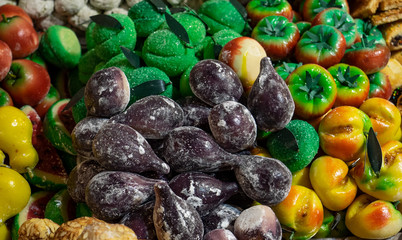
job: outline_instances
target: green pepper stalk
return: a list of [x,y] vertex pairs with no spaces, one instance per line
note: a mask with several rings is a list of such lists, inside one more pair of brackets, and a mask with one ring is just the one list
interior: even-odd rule
[[287,79],[287,83],[295,104],[295,115],[301,119],[308,120],[316,118],[321,116],[331,109],[335,102],[337,94],[337,89],[335,81],[330,73],[324,68],[316,64],[306,64],[300,67],[299,67],[290,74]]
[[386,45],[385,39],[384,39],[382,34],[380,30],[375,26],[370,23],[370,22],[362,20],[363,19],[355,19],[356,26],[357,28],[357,32],[361,40],[363,37],[363,36],[367,38],[368,40],[369,41],[374,40],[374,44],[377,44]]
[[251,37],[258,41],[265,50],[268,56],[274,61],[283,59],[287,57],[291,52],[297,43],[300,37],[299,31],[296,24],[288,21],[285,17],[281,16],[268,16],[261,20],[252,31]]
[[333,66],[328,69],[335,81],[337,86],[337,95],[336,100],[334,106],[340,106],[344,105],[353,106],[358,108],[367,98],[369,92],[370,86],[370,82],[367,76],[360,68],[346,64],[341,63]]
[[302,63],[291,63],[283,62],[275,67],[275,69],[279,75],[283,80],[286,80],[289,75],[297,68],[303,65]]
[[292,5],[288,1],[284,0],[252,0],[247,4],[246,9],[248,16],[251,20],[251,25],[254,26],[262,19],[268,16],[276,15],[277,16],[282,16],[286,17],[291,23],[293,19]]
[[312,21],[316,15],[328,8],[339,8],[343,10],[348,13],[349,13],[349,6],[347,0],[306,0],[304,4],[303,3],[302,13],[303,19],[306,21]]

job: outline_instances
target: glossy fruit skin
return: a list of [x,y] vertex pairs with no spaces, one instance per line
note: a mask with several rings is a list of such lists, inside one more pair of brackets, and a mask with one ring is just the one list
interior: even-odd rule
[[[296,24],[288,21],[286,17],[280,16],[268,16],[259,21],[255,28],[253,30],[251,34],[252,38],[256,39],[262,46],[265,50],[268,56],[274,61],[280,60],[286,58],[291,52],[295,46],[298,41],[300,37],[299,31]],[[275,28],[281,26],[275,33],[264,31],[267,27],[267,23],[271,25]]]
[[391,202],[376,199],[366,194],[363,194],[358,197],[355,200],[350,206],[347,211],[345,221],[347,228],[357,237],[368,239],[386,239],[398,233],[402,227],[402,214],[395,208]]
[[[345,64],[339,63],[328,68],[328,70],[334,78],[337,86],[337,96],[335,101],[334,106],[338,106],[347,105],[351,106],[358,107],[365,101],[369,93],[370,86],[370,82],[366,74],[362,70],[357,67]],[[353,82],[346,79],[346,81],[342,81],[346,73],[348,66],[349,68],[350,77],[359,76]]]
[[371,74],[379,71],[384,68],[387,64],[390,58],[391,54],[389,49],[386,45],[376,44],[371,47],[361,47],[361,43],[356,43],[350,48],[346,50],[342,60],[342,62],[358,67],[363,70],[367,74]]
[[294,230],[293,239],[309,239],[315,235],[319,230],[323,222],[324,214],[323,206],[317,194],[312,190],[302,186],[297,185],[293,185],[287,197],[280,203],[272,207],[272,208],[280,222],[283,225]]
[[28,182],[16,171],[12,169],[5,166],[0,166],[0,187],[1,185],[0,194],[1,195],[0,202],[0,224],[2,224],[8,219],[19,213],[25,206],[28,202],[31,194],[31,190]]
[[[312,25],[313,26],[321,24],[332,26],[336,28],[342,33],[345,38],[347,48],[348,47],[350,47],[356,41],[359,36],[357,32],[357,28],[355,23],[353,17],[347,13],[343,10],[342,9],[333,7],[334,8],[328,8],[322,11],[313,18]],[[345,22],[343,24],[336,22],[340,20],[341,20],[344,14],[346,14]],[[352,26],[346,27],[345,28],[345,24],[349,24]],[[336,18],[337,20],[334,19]]]
[[[320,9],[321,6],[322,8],[321,1],[317,0],[306,0],[302,6],[302,10],[301,12],[304,20],[307,21],[312,21],[316,15],[324,9]],[[349,6],[347,1],[345,0],[335,0],[335,5],[348,13],[349,13]],[[330,2],[330,0],[325,0],[326,4]],[[326,8],[331,7],[336,7],[329,5],[331,6],[326,6]]]
[[251,25],[254,26],[262,19],[265,17],[274,15],[278,16],[282,16],[286,17],[289,21],[290,22],[292,22],[293,16],[292,7],[290,3],[289,5],[289,2],[285,0],[275,1],[275,4],[269,4],[269,2],[264,0],[251,0],[246,6],[246,10],[248,14],[248,16],[251,20]]
[[0,62],[0,82],[5,78],[10,69],[12,60],[12,52],[9,46],[5,42],[0,40],[0,57],[1,55]]
[[24,112],[13,106],[4,106],[0,108],[0,149],[8,154],[10,165],[13,169],[21,173],[27,172],[27,168],[33,169],[39,160],[37,151],[35,149],[32,144],[32,138],[33,128],[31,122]]
[[318,133],[320,138],[320,144],[321,148],[326,154],[343,160],[344,161],[349,161],[357,159],[364,151],[366,140],[366,135],[372,125],[369,116],[357,108],[350,106],[341,106],[335,108],[328,113],[321,121],[318,129]]
[[[337,93],[337,88],[334,79],[326,69],[316,64],[305,64],[294,71],[287,77],[286,81],[295,103],[295,115],[304,120],[314,119],[323,115],[330,109],[331,109],[335,101]],[[321,92],[318,92],[321,98],[317,95],[312,97],[309,96],[313,89],[308,92],[304,91],[303,87],[307,86],[307,74],[309,74],[313,77],[316,77],[321,74],[317,83],[315,84],[317,88],[322,88]]]
[[368,97],[370,98],[377,97],[383,98],[389,100],[392,94],[393,90],[389,79],[387,75],[382,72],[378,72],[368,75],[368,76],[370,83],[370,88]]
[[50,88],[50,77],[46,69],[40,65],[30,60],[24,59],[18,59],[13,61],[9,73],[6,77],[2,82],[2,86],[11,96],[16,106],[29,105],[34,106],[38,104],[47,94]]
[[402,200],[402,143],[399,141],[389,141],[381,147],[383,156],[382,165],[379,175],[377,176],[372,169],[368,160],[364,163],[363,159],[354,167],[351,173],[359,188],[361,190],[367,194],[379,199],[386,201],[393,201],[391,202]]
[[356,17],[355,21],[357,29],[357,33],[358,33],[360,40],[364,36],[368,38],[368,40],[372,40],[374,39],[376,44],[386,45],[385,39],[384,39],[382,34],[380,30],[379,30],[377,26],[373,26],[369,21],[365,21],[361,19],[357,18]]
[[401,114],[398,108],[394,104],[389,101],[382,98],[369,98],[360,106],[360,110],[366,113],[370,118],[373,128],[376,133],[377,138],[381,146],[391,140],[401,140]]
[[13,59],[18,59],[26,57],[36,51],[39,45],[39,40],[38,35],[32,24],[27,21],[23,18],[19,16],[15,16],[9,18],[3,19],[0,23],[0,40],[6,42],[12,51]]
[[0,88],[0,107],[3,106],[13,106],[13,102],[11,97],[4,89]]
[[349,170],[348,167],[344,161],[340,159],[327,156],[321,156],[313,161],[310,170],[310,179],[314,190],[317,194],[325,207],[333,211],[340,211],[346,209],[352,202],[355,198],[357,191],[357,186],[353,178],[348,175]]
[[7,18],[15,16],[19,16],[23,18],[27,21],[32,25],[33,25],[33,22],[31,18],[26,12],[25,10],[24,10],[20,7],[16,5],[9,4],[5,4],[0,7],[0,22],[3,18],[2,15],[4,14]]
[[[316,25],[304,33],[301,37],[295,48],[295,56],[297,61],[305,64],[308,63],[314,63],[320,65],[325,68],[327,68],[335,64],[340,62],[343,57],[345,53],[346,47],[346,42],[345,38],[341,32],[335,28],[331,26],[325,25]],[[310,34],[327,36],[327,40],[323,37],[317,41],[313,41]],[[320,46],[321,43],[324,46]]]

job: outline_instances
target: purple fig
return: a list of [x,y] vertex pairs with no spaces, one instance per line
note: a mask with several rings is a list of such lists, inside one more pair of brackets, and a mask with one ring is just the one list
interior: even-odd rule
[[237,239],[234,234],[230,231],[226,229],[216,229],[209,232],[204,236],[204,240],[237,240]]

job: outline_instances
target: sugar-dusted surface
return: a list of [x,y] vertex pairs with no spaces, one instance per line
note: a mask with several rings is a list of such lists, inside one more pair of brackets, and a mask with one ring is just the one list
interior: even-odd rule
[[204,232],[207,233],[214,230],[215,229],[227,229],[233,232],[234,228],[234,224],[236,219],[240,215],[241,211],[240,209],[228,204],[223,203],[218,206],[212,210],[209,214],[202,217],[202,218],[204,225]]

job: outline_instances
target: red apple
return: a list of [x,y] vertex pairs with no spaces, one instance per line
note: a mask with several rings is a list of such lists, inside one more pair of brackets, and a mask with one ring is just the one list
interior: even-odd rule
[[34,109],[35,109],[38,115],[43,119],[48,110],[53,104],[59,100],[60,100],[60,95],[57,89],[52,85],[51,85],[47,95],[36,105]]
[[14,102],[17,106],[27,105],[34,106],[38,104],[47,94],[50,88],[50,77],[46,69],[40,65],[30,60],[26,59],[19,59],[13,61],[9,72],[5,78],[2,82],[2,86],[11,96]]
[[26,20],[33,26],[33,22],[31,18],[26,12],[25,10],[18,6],[10,4],[6,4],[2,6],[0,6],[0,21],[1,21],[3,17],[1,16],[3,15],[8,18],[15,16],[19,16],[25,19]]
[[12,52],[10,48],[5,42],[0,40],[0,82],[4,79],[8,72],[9,72],[12,60]]
[[39,40],[38,35],[33,26],[27,21],[23,18],[19,16],[15,16],[7,18],[3,14],[3,18],[0,22],[0,40],[5,41],[12,51],[13,59],[17,59],[24,58],[34,52],[38,48],[39,44]]

